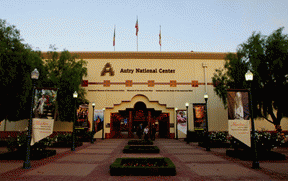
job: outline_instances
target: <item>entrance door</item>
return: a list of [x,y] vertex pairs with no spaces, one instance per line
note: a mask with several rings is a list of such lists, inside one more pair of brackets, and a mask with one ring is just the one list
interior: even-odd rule
[[159,137],[162,138],[167,138],[168,136],[168,125],[167,127],[168,121],[166,120],[162,120],[164,121],[159,121]]
[[114,114],[114,112],[111,117],[111,137],[114,138],[119,138],[123,137],[121,135],[121,128],[120,130],[121,124],[121,120],[119,115],[118,114]]

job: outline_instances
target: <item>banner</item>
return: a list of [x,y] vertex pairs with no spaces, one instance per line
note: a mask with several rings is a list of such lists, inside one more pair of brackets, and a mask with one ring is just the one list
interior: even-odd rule
[[205,108],[205,104],[197,103],[199,104],[193,104],[194,126],[194,130],[204,130],[205,127],[206,129],[206,123]]
[[231,135],[248,146],[251,147],[251,143],[249,113],[249,103],[248,92],[245,90],[228,90],[227,92],[228,106],[228,130],[230,135]]
[[102,110],[94,110],[94,117],[93,121],[95,121],[95,131],[97,132],[101,130],[102,128],[103,130],[104,115],[104,111]]
[[88,104],[83,104],[79,106],[77,110],[77,118],[78,118],[75,124],[76,129],[87,129],[87,131],[90,127],[90,122],[88,120]]
[[232,90],[228,90],[227,92],[228,110],[228,120],[241,119],[249,120],[249,103],[248,92],[246,91]]
[[53,133],[54,123],[55,115],[56,117],[55,110],[56,99],[57,93],[57,89],[36,89],[35,92],[33,111],[32,126],[32,132],[31,145],[33,145],[37,142],[50,135]]
[[249,120],[240,120],[234,119],[236,120],[228,120],[228,130],[230,135],[231,135],[248,146],[251,147],[251,143],[250,128]]
[[180,130],[182,132],[187,135],[187,111],[185,110],[177,110],[176,112],[177,118],[177,122],[178,130]]
[[37,142],[48,136],[49,136],[53,133],[54,123],[54,119],[46,119],[34,118],[32,124],[32,133],[31,146],[35,144]]

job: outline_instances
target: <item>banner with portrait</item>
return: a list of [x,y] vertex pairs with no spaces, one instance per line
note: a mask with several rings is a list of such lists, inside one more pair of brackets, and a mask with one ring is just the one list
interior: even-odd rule
[[194,126],[194,130],[203,130],[205,129],[207,124],[206,121],[205,108],[205,104],[201,103],[196,103],[198,104],[193,104]]
[[77,120],[75,124],[75,128],[79,130],[85,130],[87,131],[90,127],[90,122],[88,120],[88,104],[82,104],[81,106],[80,104],[77,110]]
[[228,112],[228,120],[240,119],[249,120],[249,99],[247,90],[233,90],[229,89],[231,90],[227,90]]
[[94,110],[94,119],[93,119],[95,127],[95,131],[97,132],[103,129],[104,117],[104,111],[102,110]]
[[248,146],[251,147],[250,127],[249,114],[250,116],[249,109],[249,100],[248,91],[246,90],[233,90],[229,89],[231,90],[227,90],[228,111],[228,131],[230,135],[231,135]]
[[36,88],[35,93],[33,109],[32,128],[32,132],[31,145],[33,145],[37,142],[50,135],[53,133],[54,123],[55,118],[56,116],[55,112],[57,92],[57,89],[51,88]]
[[187,135],[187,110],[177,110],[176,112],[177,122],[178,130],[182,132]]

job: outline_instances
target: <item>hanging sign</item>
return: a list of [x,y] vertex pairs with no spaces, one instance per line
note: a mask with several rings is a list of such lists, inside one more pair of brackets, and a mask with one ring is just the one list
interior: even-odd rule
[[230,135],[231,135],[248,146],[251,147],[250,125],[249,116],[249,103],[248,94],[247,90],[228,90],[227,92],[228,104],[228,130]]
[[32,145],[33,145],[37,142],[50,135],[53,133],[54,123],[55,115],[56,117],[55,110],[55,105],[56,101],[57,89],[39,89],[39,88],[35,90],[34,104],[33,109],[32,130],[31,146]]
[[179,130],[185,134],[187,135],[187,111],[185,110],[177,110],[176,112],[177,118],[178,130]]
[[102,110],[94,110],[94,117],[93,121],[95,121],[95,131],[97,132],[103,129],[104,115],[104,111]]
[[197,103],[199,104],[193,104],[194,126],[194,130],[204,130],[205,127],[206,129],[206,123],[205,108],[205,104]]

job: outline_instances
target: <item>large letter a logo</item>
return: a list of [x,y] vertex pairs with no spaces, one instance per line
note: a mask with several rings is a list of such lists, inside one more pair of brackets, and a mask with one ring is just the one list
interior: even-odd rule
[[110,63],[106,63],[106,64],[101,72],[101,76],[102,76],[106,75],[106,73],[109,73],[110,76],[114,76],[114,72],[112,67]]

